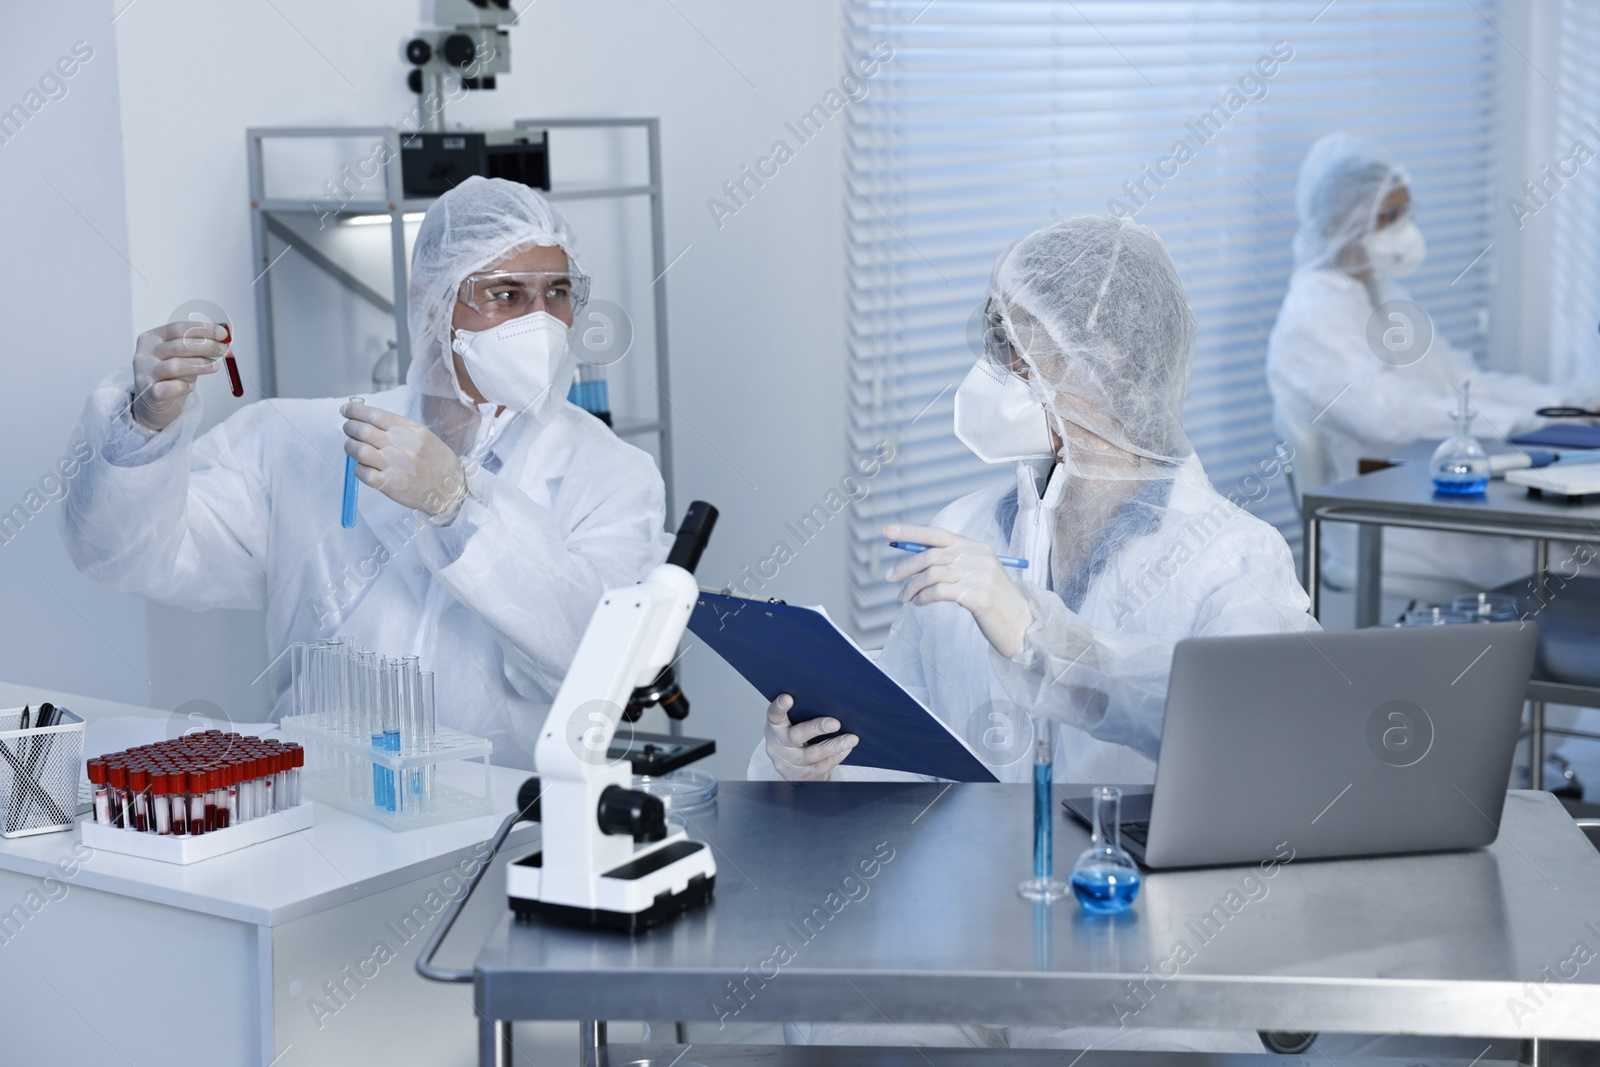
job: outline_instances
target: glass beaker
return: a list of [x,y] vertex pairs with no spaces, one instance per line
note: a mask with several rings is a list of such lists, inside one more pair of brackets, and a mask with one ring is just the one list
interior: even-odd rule
[[1093,789],[1093,838],[1090,846],[1082,852],[1075,863],[1071,877],[1071,889],[1084,909],[1094,914],[1116,914],[1129,910],[1138,894],[1143,878],[1132,858],[1120,848],[1119,834],[1121,790],[1115,787],[1099,786]]
[[1053,813],[1052,809],[1053,755],[1051,739],[1051,723],[1035,724],[1035,759],[1033,769],[1033,877],[1019,881],[1017,888],[1018,894],[1028,900],[1051,902],[1064,898],[1070,889],[1066,884],[1053,878]]
[[1471,425],[1474,415],[1468,400],[1470,382],[1463,386],[1460,405],[1450,415],[1455,427],[1453,434],[1440,444],[1433,454],[1430,466],[1433,482],[1437,492],[1456,495],[1470,495],[1483,494],[1490,479],[1489,455],[1471,434]]

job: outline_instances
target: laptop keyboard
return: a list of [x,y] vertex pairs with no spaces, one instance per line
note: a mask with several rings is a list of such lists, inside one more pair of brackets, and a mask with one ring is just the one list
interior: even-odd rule
[[1148,821],[1124,821],[1119,824],[1119,831],[1121,836],[1134,842],[1142,848],[1147,846],[1147,838],[1149,825]]

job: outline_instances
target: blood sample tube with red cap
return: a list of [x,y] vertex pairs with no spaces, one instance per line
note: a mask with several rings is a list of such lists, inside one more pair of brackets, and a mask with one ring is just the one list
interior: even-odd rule
[[207,819],[207,832],[227,827],[228,813],[226,802],[226,788],[224,784],[224,767],[214,763],[208,769]]
[[142,767],[133,767],[127,771],[128,787],[131,794],[132,815],[129,828],[141,833],[148,832],[150,823],[149,815],[150,801],[148,771]]
[[291,767],[288,778],[289,784],[289,798],[286,807],[298,807],[301,802],[301,786],[302,770],[305,760],[305,753],[303,747],[297,743],[289,743],[285,747],[291,757]]
[[218,821],[223,826],[236,824],[238,820],[239,803],[238,798],[238,784],[242,780],[241,767],[238,762],[231,760],[223,767],[225,781],[224,794],[224,815]]
[[193,769],[188,774],[189,811],[188,827],[190,835],[203,834],[208,828],[206,795],[207,791],[207,773],[201,769]]
[[243,397],[244,393],[242,381],[236,359],[231,349],[231,326],[227,323],[218,323],[224,333],[223,342],[227,347],[224,356],[225,364],[229,375],[232,395],[237,398]]
[[274,786],[274,811],[281,811],[289,806],[288,797],[288,787],[289,761],[282,749],[276,749],[271,756]]
[[169,771],[169,803],[172,833],[179,836],[188,834],[188,820],[187,771],[180,765]]
[[112,826],[111,807],[111,791],[108,781],[108,768],[104,760],[88,760],[87,765],[87,777],[93,788],[95,822],[104,826]]
[[152,783],[152,808],[154,832],[158,835],[170,835],[172,831],[169,803],[169,775],[163,771],[154,775]]
[[112,825],[121,828],[127,827],[130,813],[130,799],[127,787],[127,767],[120,763],[113,763],[108,766],[108,780],[110,787],[110,794]]

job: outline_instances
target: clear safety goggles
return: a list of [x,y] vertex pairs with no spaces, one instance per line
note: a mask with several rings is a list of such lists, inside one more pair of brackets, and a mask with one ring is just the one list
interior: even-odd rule
[[590,283],[589,277],[576,271],[542,272],[494,271],[471,275],[462,282],[458,294],[459,301],[493,321],[509,320],[540,310],[567,320],[575,318],[587,302]]
[[998,367],[1025,380],[1030,377],[1030,369],[1013,340],[1005,320],[992,303],[985,307],[983,340],[985,357]]

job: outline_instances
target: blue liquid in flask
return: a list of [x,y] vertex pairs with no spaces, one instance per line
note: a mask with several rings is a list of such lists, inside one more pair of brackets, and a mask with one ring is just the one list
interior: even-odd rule
[[1069,881],[1074,894],[1085,910],[1097,914],[1116,914],[1126,911],[1137,897],[1141,883],[1141,877],[1137,871],[1121,867],[1092,867],[1074,871]]

